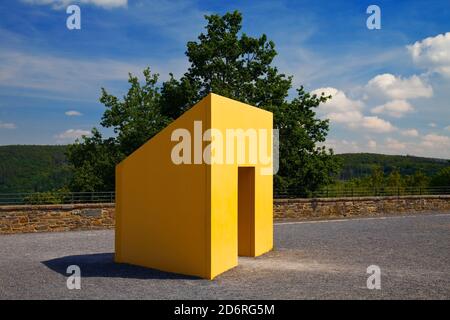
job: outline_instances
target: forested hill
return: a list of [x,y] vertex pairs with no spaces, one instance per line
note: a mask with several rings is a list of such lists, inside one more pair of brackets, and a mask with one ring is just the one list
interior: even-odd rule
[[0,193],[31,192],[52,190],[61,188],[68,183],[71,173],[65,155],[66,146],[40,145],[12,145],[10,146],[0,146]]
[[343,166],[339,178],[342,180],[348,180],[354,178],[358,178],[370,175],[373,167],[376,166],[380,166],[386,175],[394,170],[398,170],[401,175],[409,175],[413,174],[417,171],[422,171],[426,176],[431,176],[438,172],[441,169],[450,166],[450,160],[409,156],[390,155],[367,153],[349,153],[336,155],[342,160]]
[[[0,146],[0,193],[25,192],[46,191],[58,189],[64,187],[69,181],[71,174],[65,155],[66,146],[36,145],[13,145],[9,146]],[[340,179],[347,179],[363,177],[371,174],[372,168],[377,165],[383,168],[385,174],[389,174],[393,169],[398,169],[402,175],[409,175],[419,170],[430,177],[441,169],[450,165],[449,160],[438,159],[409,156],[397,156],[363,153],[354,154],[343,154],[337,155],[343,163]]]

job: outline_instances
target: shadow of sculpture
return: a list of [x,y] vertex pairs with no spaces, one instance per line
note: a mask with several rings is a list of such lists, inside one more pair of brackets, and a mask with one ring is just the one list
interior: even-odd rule
[[114,263],[114,253],[99,253],[95,254],[75,255],[56,258],[51,260],[43,261],[43,264],[52,270],[66,276],[71,275],[66,272],[69,265],[76,265],[80,267],[81,273],[81,277],[97,277],[120,278],[147,279],[171,279],[200,280],[201,278],[197,277],[172,273],[126,264]]

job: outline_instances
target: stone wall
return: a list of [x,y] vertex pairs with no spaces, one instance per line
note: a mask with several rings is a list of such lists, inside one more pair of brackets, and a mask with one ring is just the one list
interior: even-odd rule
[[86,230],[114,228],[114,204],[74,204],[72,205],[29,205],[7,206],[0,206],[0,234],[6,234],[28,232],[49,232],[79,230]]
[[431,212],[450,212],[450,195],[442,195],[440,196],[417,196],[385,197],[333,198],[305,199],[278,199],[274,201],[274,219],[289,219],[300,220],[365,216],[372,216],[408,214]]
[[[450,194],[441,196],[419,196],[385,197],[339,198],[299,199],[274,199],[274,219],[279,220],[302,220],[365,216],[377,216],[395,214],[411,214],[427,212],[450,212]],[[34,205],[0,206],[0,234],[8,234],[26,232],[48,232],[78,230],[106,229],[114,227],[114,204],[72,204],[70,205]]]

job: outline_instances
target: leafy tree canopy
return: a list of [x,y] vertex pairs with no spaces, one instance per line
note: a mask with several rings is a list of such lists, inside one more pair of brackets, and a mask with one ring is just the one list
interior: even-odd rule
[[76,143],[68,147],[67,155],[74,168],[73,172],[73,176],[69,186],[71,191],[93,192],[108,191],[114,190],[115,182],[115,166],[125,155],[120,152],[120,148],[115,138],[103,139],[99,131],[94,128],[90,137],[83,137],[82,143]]
[[108,94],[106,90],[102,87],[102,95],[99,101],[104,104],[106,109],[102,118],[101,125],[107,128],[113,128],[117,135],[115,140],[120,152],[125,156],[130,154],[157,133],[169,123],[171,118],[162,113],[161,106],[161,95],[157,86],[158,74],[151,74],[150,69],[148,68],[143,71],[145,82],[142,86],[137,77],[130,74],[129,79],[130,88],[121,102],[116,96]]
[[100,125],[114,129],[116,137],[104,140],[98,131],[94,131],[92,137],[85,137],[71,147],[68,156],[76,171],[72,188],[77,191],[98,191],[111,190],[114,182],[114,165],[124,157],[130,154],[169,123],[211,92],[250,104],[274,112],[274,126],[279,129],[280,141],[280,169],[275,179],[275,188],[281,190],[293,188],[303,192],[308,192],[332,181],[339,168],[339,162],[333,155],[332,151],[320,146],[325,140],[329,128],[327,120],[321,120],[316,117],[315,108],[331,97],[312,95],[306,92],[303,87],[297,88],[297,94],[291,101],[287,100],[289,91],[292,87],[292,77],[282,74],[272,64],[274,58],[277,54],[274,43],[265,36],[251,37],[241,32],[242,24],[242,15],[236,11],[222,16],[214,15],[206,16],[207,23],[204,33],[200,34],[197,40],[188,42],[186,54],[191,65],[185,74],[178,80],[170,73],[170,79],[158,86],[158,74],[151,74],[149,69],[144,70],[145,82],[142,86],[136,77],[130,75],[129,82],[131,87],[122,100],[110,94],[103,88],[100,101],[107,107]]
[[431,185],[437,187],[446,187],[450,186],[450,166],[447,167],[442,169],[433,177],[431,181]]

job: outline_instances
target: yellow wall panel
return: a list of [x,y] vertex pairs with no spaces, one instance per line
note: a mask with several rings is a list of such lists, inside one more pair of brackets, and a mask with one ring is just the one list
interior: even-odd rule
[[206,247],[206,201],[209,191],[206,184],[208,166],[204,164],[194,165],[175,165],[171,159],[171,151],[176,142],[171,142],[171,134],[175,128],[185,128],[192,131],[194,120],[205,121],[208,99],[204,99],[196,108],[192,108],[176,121],[163,130],[118,165],[117,170],[117,202],[116,251],[120,253],[116,256],[117,262],[124,262],[179,273],[208,277]]
[[[237,191],[238,183],[238,166],[255,166],[255,217],[253,229],[253,244],[250,256],[257,256],[269,251],[273,248],[273,216],[272,175],[261,175],[262,164],[245,162],[240,164],[215,164],[211,166],[211,218],[213,222],[211,232],[211,246],[216,250],[211,251],[212,276],[217,275],[237,265],[238,243],[237,231],[238,215]],[[226,133],[226,129],[265,129],[270,130],[273,126],[273,114],[263,110],[240,102],[213,94],[211,112],[211,127]],[[267,140],[267,148],[270,154],[272,153],[270,139]],[[246,149],[246,159],[249,160],[248,149]],[[237,144],[233,153],[237,156]]]
[[[191,133],[192,143],[191,154],[194,161],[194,121],[201,121],[203,131],[213,128],[225,133],[226,129],[235,128],[247,129],[251,128],[272,129],[272,113],[217,95],[210,94],[150,140],[119,164],[116,169],[116,261],[144,266],[161,270],[197,276],[209,279],[237,265],[238,248],[238,163],[208,164],[203,161],[198,164],[174,164],[171,158],[172,149],[178,142],[171,141],[172,132],[178,128],[185,128]],[[254,186],[254,208],[255,214],[251,229],[252,250],[247,254],[253,256],[262,254],[272,249],[273,243],[272,198],[272,175],[260,175],[261,164],[243,163],[239,166],[254,166],[255,177]],[[210,142],[200,142],[201,149],[207,146]]]

